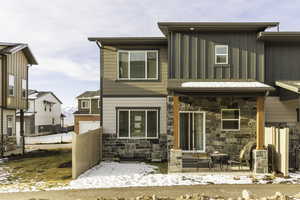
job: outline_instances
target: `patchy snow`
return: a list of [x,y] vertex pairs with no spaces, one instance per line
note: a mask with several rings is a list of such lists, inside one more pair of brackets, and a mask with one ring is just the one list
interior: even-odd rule
[[180,85],[183,87],[196,87],[203,88],[207,87],[218,88],[224,88],[228,87],[233,88],[237,87],[240,88],[262,88],[260,87],[266,88],[271,87],[267,85],[262,83],[253,81],[252,82],[248,81],[250,82],[185,82]]
[[[129,163],[107,162],[102,162],[101,164],[87,171],[75,180],[71,181],[69,186],[63,189],[76,189],[99,188],[128,187],[151,186],[162,186],[185,185],[212,184],[253,184],[253,177],[248,175],[240,175],[238,176],[234,173],[220,173],[212,172],[211,174],[205,173],[185,173],[163,174],[155,174],[157,167],[143,163]],[[280,183],[290,181],[290,183],[300,183],[300,174],[291,174],[291,178],[287,179],[283,178],[278,178],[274,179],[274,183]],[[254,177],[258,180],[257,184],[264,184],[268,182],[267,180],[263,180],[264,175]]]
[[29,184],[18,180],[13,183],[6,181],[10,173],[1,173],[1,165],[0,168],[0,188],[0,193],[17,192],[59,190],[78,189],[101,188],[131,187],[152,186],[168,186],[183,185],[228,184],[296,184],[300,184],[300,173],[290,173],[290,178],[280,178],[276,177],[270,178],[263,175],[255,176],[244,174],[233,172],[233,173],[228,172],[224,173],[211,172],[199,173],[185,173],[163,174],[157,174],[157,167],[148,164],[137,162],[102,162],[102,163],[89,170],[68,184],[66,183],[57,183],[54,185],[50,182],[40,182],[33,180]]
[[73,132],[70,132],[66,133],[62,133],[50,135],[41,136],[31,137],[25,137],[25,143],[26,145],[41,144],[48,144],[65,143],[71,143],[72,141],[72,135],[76,133]]

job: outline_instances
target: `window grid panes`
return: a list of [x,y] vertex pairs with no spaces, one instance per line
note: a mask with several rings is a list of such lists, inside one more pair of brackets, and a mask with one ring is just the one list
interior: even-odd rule
[[228,45],[216,45],[215,48],[215,64],[228,64]]
[[118,137],[121,138],[127,138],[138,139],[147,138],[145,139],[157,138],[159,130],[158,129],[158,113],[159,113],[157,109],[119,109],[118,112]]
[[137,51],[119,51],[118,54],[118,79],[123,80],[157,80],[158,78],[158,51],[154,50],[143,51],[139,50]]
[[221,113],[222,117],[221,115],[222,126],[222,130],[240,130],[240,110],[238,109],[222,109]]

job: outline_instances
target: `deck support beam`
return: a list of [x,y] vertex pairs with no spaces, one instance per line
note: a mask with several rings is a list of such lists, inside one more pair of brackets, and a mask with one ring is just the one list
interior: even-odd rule
[[263,150],[264,148],[264,137],[265,119],[265,107],[264,109],[265,97],[263,96],[258,96],[256,100],[257,113],[256,122],[256,133],[257,145],[256,149],[259,150]]
[[179,96],[173,96],[173,149],[179,149],[179,107],[180,105],[179,100]]

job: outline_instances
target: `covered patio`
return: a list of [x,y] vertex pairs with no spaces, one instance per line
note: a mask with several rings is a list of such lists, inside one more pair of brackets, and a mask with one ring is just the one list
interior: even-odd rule
[[[173,129],[173,143],[170,151],[169,172],[198,171],[248,171],[253,168],[257,169],[261,167],[265,168],[263,161],[256,165],[252,158],[253,149],[260,151],[264,151],[264,105],[265,97],[269,92],[275,90],[271,86],[255,81],[197,81],[169,80],[168,87],[170,98],[169,109],[168,124]],[[267,163],[267,159],[264,163]]]

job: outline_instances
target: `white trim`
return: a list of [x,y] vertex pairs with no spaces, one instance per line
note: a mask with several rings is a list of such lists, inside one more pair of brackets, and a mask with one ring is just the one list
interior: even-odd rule
[[[229,56],[228,45],[215,45],[215,64],[228,64]],[[217,48],[224,48],[225,46],[227,53],[228,54],[217,54]],[[226,56],[226,62],[218,63],[217,60],[217,56]]]
[[[159,120],[159,109],[155,109],[151,108],[147,109],[147,108],[140,109],[136,108],[138,109],[131,108],[133,109],[119,108],[121,109],[117,109],[117,138],[120,139],[157,139],[159,135]],[[145,123],[144,127],[145,131],[145,137],[131,137],[131,125],[130,127],[131,119],[131,112],[133,111],[144,111],[145,113]],[[147,126],[147,117],[148,111],[155,111],[156,113],[156,137],[148,137]],[[120,137],[119,133],[120,131],[120,121],[119,123],[120,117],[120,111],[128,111],[128,137]]]
[[[158,50],[118,50],[117,55],[117,80],[158,80],[158,73],[159,75],[158,68],[158,58],[159,60],[158,54]],[[131,56],[131,52],[144,52],[145,60],[145,78],[131,78],[130,75],[131,69],[130,64]],[[128,53],[128,75],[127,73],[128,78],[120,78],[120,73],[119,58],[120,52],[124,52]],[[147,54],[148,52],[152,52],[156,53],[156,77],[154,78],[148,78],[148,68],[147,61],[148,57]]]
[[[193,119],[195,119],[194,117],[195,113],[198,113],[203,114],[203,150],[182,150],[182,152],[193,153],[202,153],[206,152],[206,112],[202,111],[179,111],[178,126],[178,130],[179,136],[178,145],[180,149],[180,117],[180,113],[189,113],[188,117],[189,119],[189,124],[188,122],[189,129],[190,131],[190,113],[192,113]],[[194,133],[194,128],[195,124],[193,121],[193,128],[192,132]],[[189,136],[188,143],[190,143],[190,132],[188,136]],[[194,136],[193,138],[193,144],[194,142]],[[193,145],[194,147],[194,144]]]
[[[234,109],[221,109],[221,131],[240,131],[240,109],[238,108]],[[231,111],[238,110],[239,112],[239,118],[237,119],[223,119],[223,111],[230,111],[228,110],[233,110]],[[238,129],[223,129],[223,121],[238,121]]]

